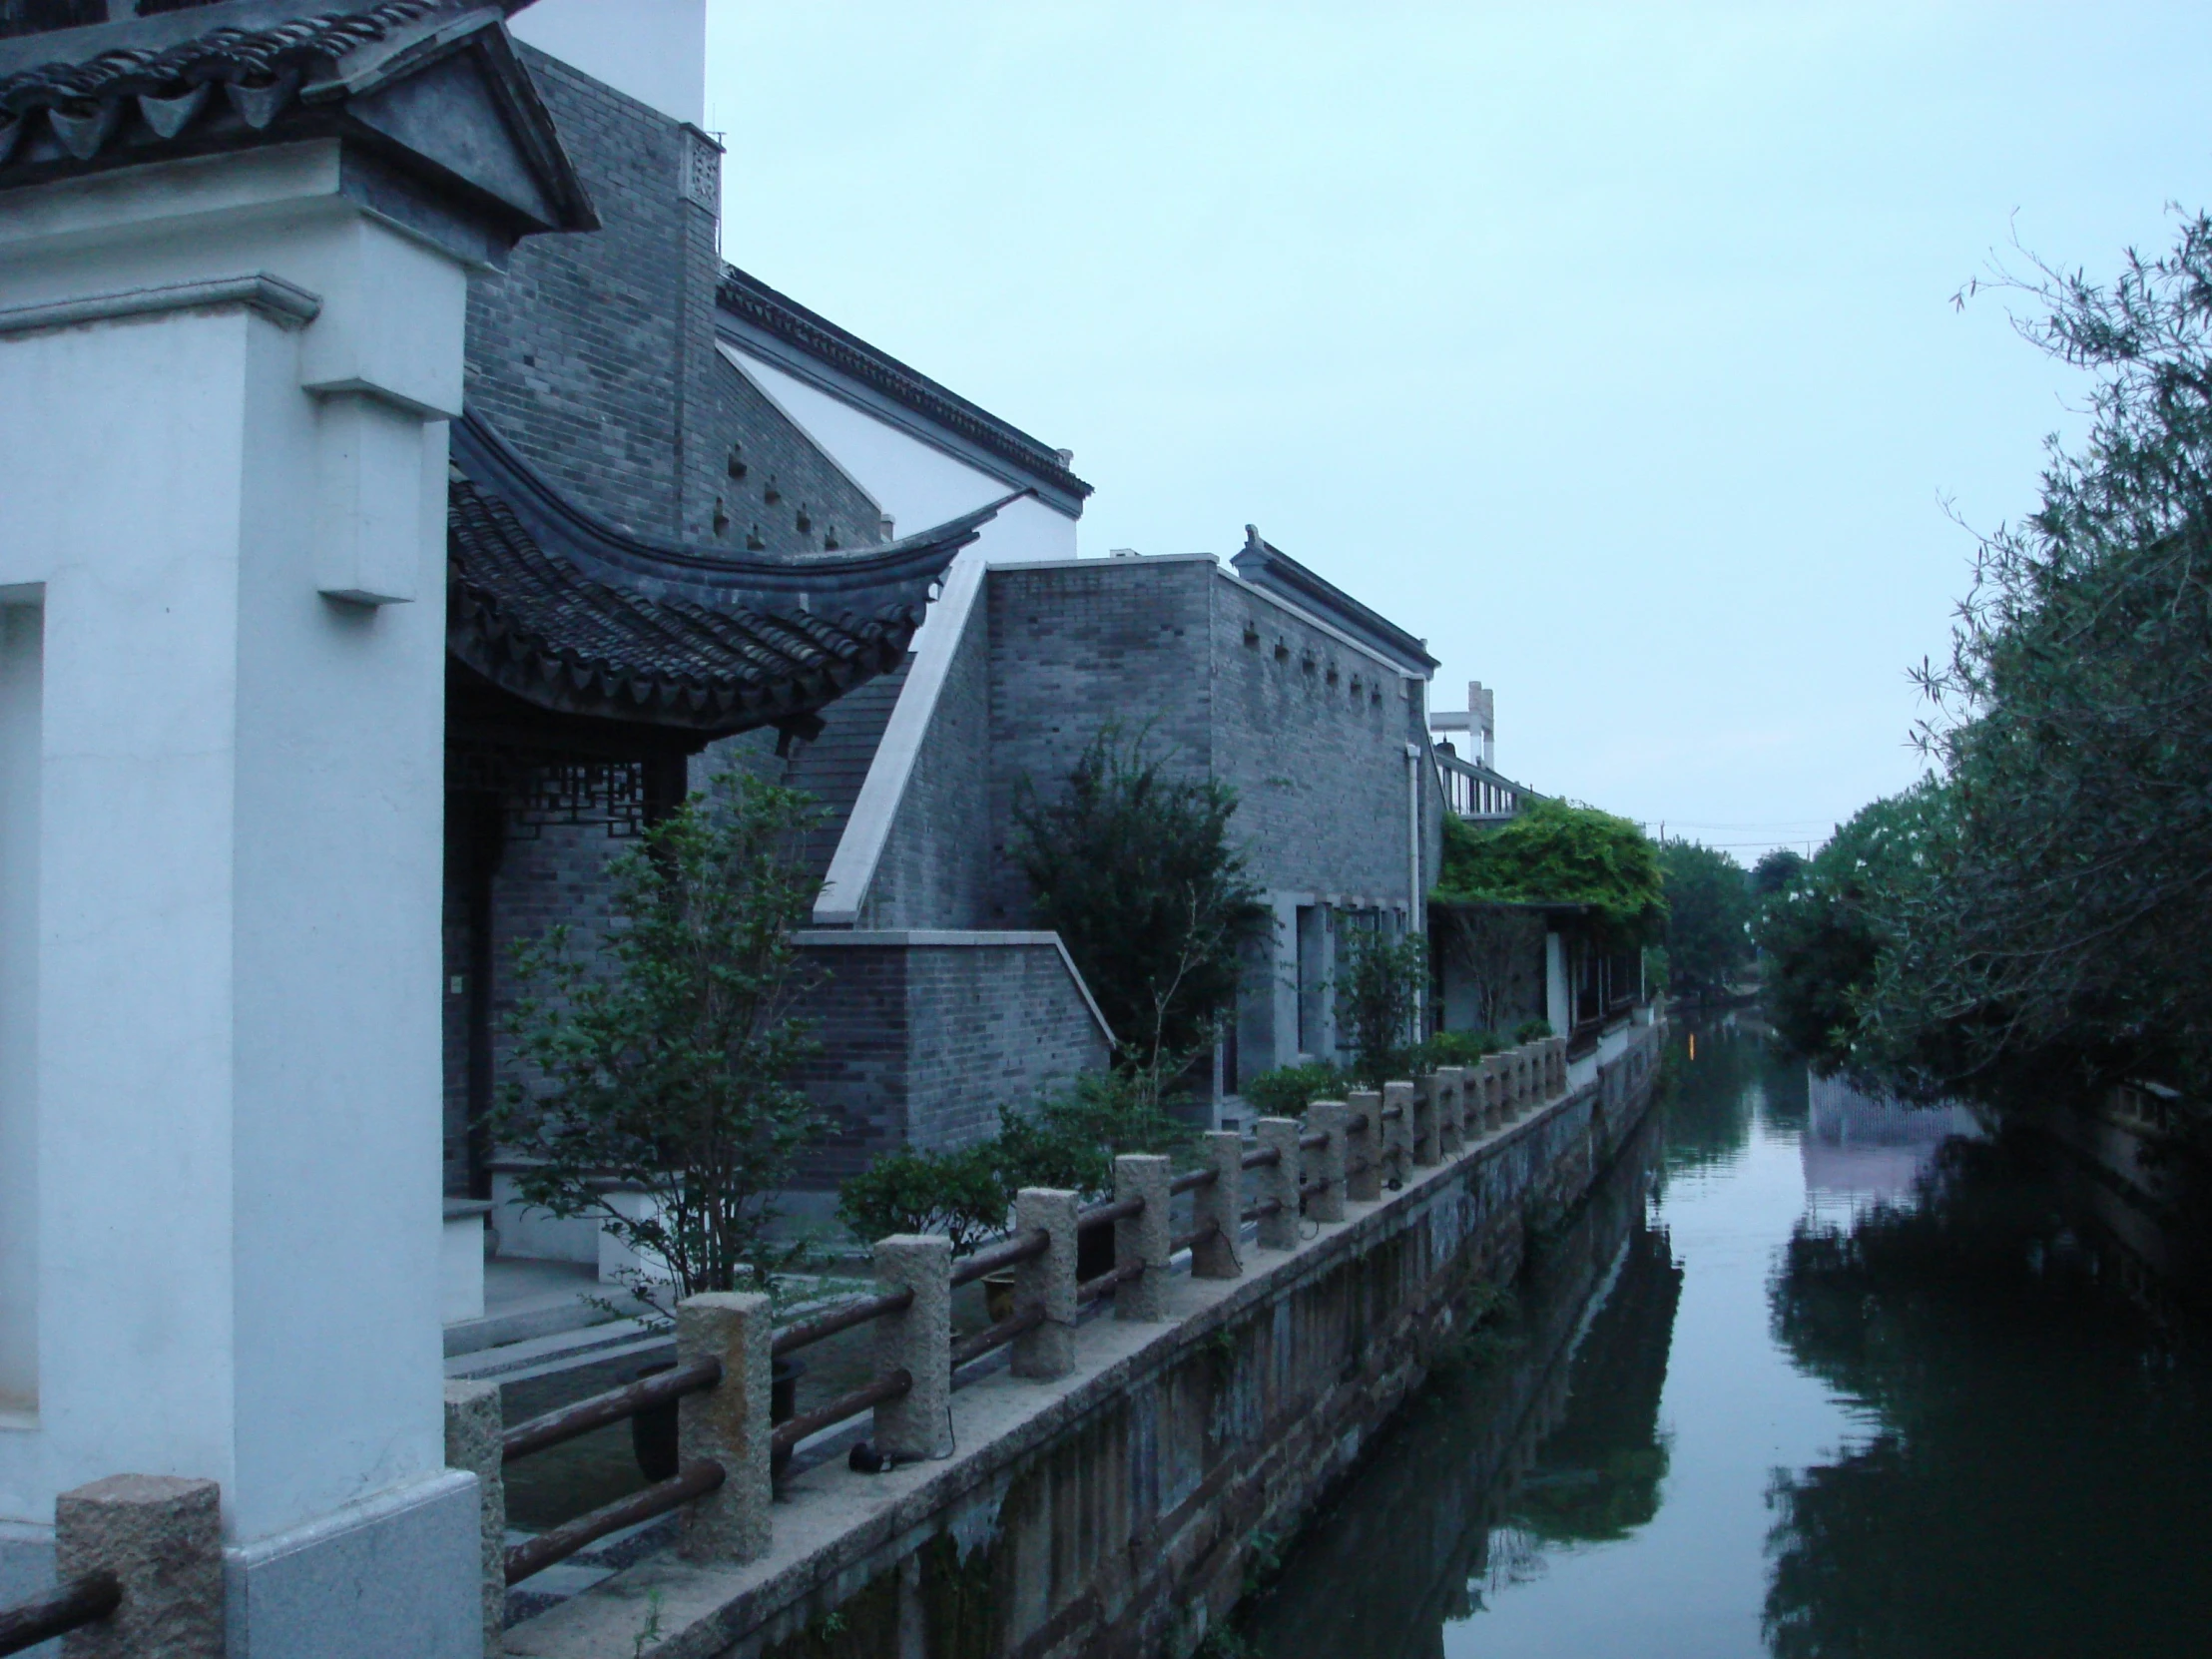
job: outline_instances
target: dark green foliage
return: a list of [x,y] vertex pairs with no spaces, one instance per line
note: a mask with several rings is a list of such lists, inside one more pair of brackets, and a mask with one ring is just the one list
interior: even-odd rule
[[1014,855],[1031,889],[1038,924],[1058,931],[1121,1046],[1122,1064],[1146,1070],[1160,1087],[1170,1083],[1195,1052],[1211,1043],[1218,1020],[1235,1002],[1243,947],[1267,924],[1268,912],[1229,831],[1238,797],[1219,781],[1174,779],[1144,745],[1109,726],[1085,749],[1058,795],[1045,800],[1024,782],[1015,799]]
[[[1947,665],[1921,674],[1943,719],[1923,734],[1939,781],[1854,821],[1855,844],[1817,857],[1810,909],[1762,930],[1797,958],[1781,988],[1792,1036],[1912,1094],[1962,1093],[1993,1102],[2095,1089],[2132,1075],[2166,1079],[2198,1098],[2212,1091],[2212,956],[2200,943],[2212,927],[2212,220],[2186,222],[2171,254],[2147,261],[2131,254],[2110,286],[2038,266],[2032,281],[2001,280],[2040,309],[2021,331],[2053,355],[2091,373],[2090,434],[2074,453],[2051,443],[2037,512],[1983,540]],[[1869,844],[1885,814],[1903,814],[1915,827],[1910,845]]]
[[858,1240],[870,1241],[896,1234],[940,1234],[950,1239],[954,1255],[964,1255],[1005,1229],[1009,1195],[996,1158],[996,1141],[948,1152],[899,1150],[878,1157],[867,1170],[839,1185],[837,1217]]
[[1556,1033],[1548,1020],[1539,1016],[1533,1016],[1517,1024],[1513,1033],[1514,1046],[1550,1038]]
[[1337,1066],[1320,1062],[1275,1068],[1245,1081],[1241,1090],[1244,1100],[1268,1116],[1300,1117],[1314,1100],[1341,1099],[1357,1082],[1350,1074]]
[[950,1238],[955,1256],[965,1254],[1007,1229],[1015,1197],[1024,1186],[1073,1190],[1088,1200],[1103,1196],[1113,1188],[1112,1158],[1123,1153],[1183,1154],[1190,1144],[1189,1130],[1161,1109],[1140,1073],[1087,1073],[1038,1103],[1032,1112],[1004,1114],[998,1135],[969,1147],[951,1151],[894,1151],[839,1185],[837,1218],[863,1243],[896,1233],[938,1233]]
[[1418,1022],[1429,984],[1425,938],[1417,934],[1391,935],[1378,928],[1352,928],[1341,936],[1336,984],[1339,1027],[1350,1039],[1355,1055],[1352,1072],[1371,1087],[1411,1074],[1419,1038]]
[[1950,838],[1946,795],[1935,784],[1925,784],[1904,795],[1875,803],[1855,816],[1787,885],[1766,896],[1755,922],[1756,940],[1771,959],[1765,994],[1770,1017],[1785,1040],[1825,1072],[1850,1065],[1868,1072],[1882,1067],[1862,1024],[1884,951],[1895,946],[1898,914],[1909,893],[1925,889]]
[[1451,816],[1445,817],[1443,866],[1437,892],[1438,898],[1521,902],[1577,903],[1592,906],[1604,941],[1624,947],[1656,940],[1665,922],[1666,902],[1656,849],[1635,824],[1597,810],[1541,801],[1503,826],[1478,830]]
[[1127,1153],[1183,1154],[1190,1144],[1190,1130],[1162,1109],[1148,1079],[1142,1072],[1084,1073],[1028,1114],[1004,1116],[995,1154],[1009,1198],[1023,1186],[1073,1189],[1089,1198],[1103,1195],[1112,1188],[1112,1157]]
[[1786,888],[1802,873],[1809,859],[1790,847],[1776,847],[1761,856],[1751,871],[1750,888],[1755,902]]
[[1666,964],[1670,987],[1680,993],[1708,993],[1726,988],[1748,962],[1752,947],[1749,930],[1754,903],[1744,870],[1728,852],[1687,840],[1669,840],[1658,848],[1667,908],[1665,931]]
[[[818,884],[795,857],[814,808],[808,798],[732,771],[609,864],[614,923],[588,958],[573,953],[561,927],[514,951],[521,993],[510,1020],[521,1075],[504,1089],[493,1132],[510,1153],[530,1161],[516,1180],[525,1201],[556,1216],[591,1216],[647,1260],[666,1262],[670,1284],[642,1275],[632,1287],[662,1311],[692,1293],[765,1287],[777,1255],[767,1240],[775,1200],[818,1125],[806,1098],[785,1081],[814,1043],[791,1009],[807,983],[790,931],[806,919]],[[615,1207],[609,1189],[642,1192],[650,1202],[638,1216]]]

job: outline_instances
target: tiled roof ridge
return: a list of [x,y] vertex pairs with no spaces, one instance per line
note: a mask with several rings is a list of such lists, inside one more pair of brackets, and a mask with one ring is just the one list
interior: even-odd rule
[[889,584],[918,582],[933,587],[950,556],[939,552],[948,543],[964,546],[996,513],[1025,492],[1017,491],[941,524],[891,542],[866,544],[839,551],[777,556],[738,554],[727,549],[653,539],[615,526],[586,510],[518,450],[472,407],[451,426],[453,464],[474,482],[510,503],[535,540],[557,540],[583,564],[612,567],[626,578],[714,595],[746,590],[749,602],[764,603],[770,595],[808,593],[819,610],[833,595],[853,590],[876,591]]
[[[556,583],[607,624],[599,640],[562,639],[460,558],[453,558],[451,628],[474,634],[482,649],[548,687],[602,701],[611,713],[712,725],[751,719],[756,724],[810,712],[847,687],[897,664],[919,619],[912,606],[867,619],[720,613],[682,598],[650,599],[594,579],[538,545],[503,499],[457,477],[450,483],[449,516],[454,548],[479,550],[495,537],[511,567],[533,566],[532,574],[549,588]],[[607,648],[606,641],[625,639],[663,648],[652,663]]]
[[1055,449],[992,414],[735,266],[726,265],[718,292],[718,303],[898,402],[1080,498],[1093,494],[1093,487],[1072,472]]
[[218,84],[240,117],[252,128],[265,128],[296,97],[307,70],[378,42],[438,9],[442,0],[383,0],[377,5],[316,13],[258,28],[224,25],[166,47],[117,47],[79,63],[58,60],[20,70],[0,81],[0,165],[9,159],[37,114],[44,112],[65,150],[79,161],[90,160],[120,128],[124,99],[135,98],[140,116],[161,140],[173,139],[200,114]]
[[448,506],[448,654],[496,687],[540,708],[716,735],[770,725],[804,733],[817,710],[900,663],[945,568],[1006,500],[988,505],[918,535],[832,557],[767,560],[718,557],[634,538],[584,515],[471,411],[453,424]]

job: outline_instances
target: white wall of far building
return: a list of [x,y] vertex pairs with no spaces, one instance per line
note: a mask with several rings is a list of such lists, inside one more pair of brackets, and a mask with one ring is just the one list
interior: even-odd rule
[[706,0],[536,0],[508,21],[514,36],[676,119],[705,128]]
[[[892,516],[897,535],[916,534],[999,499],[1018,487],[754,355],[724,343],[724,354],[759,386],[807,436],[830,455]],[[1074,558],[1077,552],[1077,520],[1032,498],[1010,503],[984,530],[969,554],[996,563]]]
[[0,1421],[30,1416],[37,1404],[38,1175],[36,1093],[38,830],[42,627],[39,611],[19,589],[14,603],[0,590]]

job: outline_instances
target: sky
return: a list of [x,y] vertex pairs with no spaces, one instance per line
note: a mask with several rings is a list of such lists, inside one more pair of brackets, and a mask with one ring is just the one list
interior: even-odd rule
[[1251,521],[1276,545],[1423,638],[1439,661],[1430,707],[1462,709],[1469,679],[1496,690],[1499,769],[1522,783],[1754,857],[1770,843],[1806,844],[1919,774],[1911,666],[1944,651],[1978,531],[2032,509],[2045,436],[2079,432],[2080,379],[2017,337],[2004,295],[1952,296],[2018,248],[2099,275],[2172,237],[2172,207],[2212,207],[2212,6],[1975,4],[1457,4],[933,0],[709,0],[708,125],[725,134],[725,257],[1055,447],[1096,487],[1079,530],[1084,552],[1236,552]]

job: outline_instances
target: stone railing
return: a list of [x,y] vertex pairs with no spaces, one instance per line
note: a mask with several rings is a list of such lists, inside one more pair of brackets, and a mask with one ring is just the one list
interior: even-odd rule
[[[776,1479],[802,1440],[871,1412],[870,1449],[881,1465],[946,1457],[954,1445],[951,1397],[969,1367],[1004,1348],[1014,1377],[1049,1382],[1075,1370],[1074,1331],[1089,1306],[1110,1297],[1117,1321],[1159,1322],[1175,1257],[1188,1250],[1194,1278],[1231,1280],[1246,1272],[1237,1244],[1249,1223],[1261,1250],[1295,1250],[1301,1221],[1343,1222],[1348,1202],[1371,1203],[1568,1089],[1565,1041],[1553,1038],[1333,1101],[1315,1101],[1302,1118],[1261,1118],[1250,1143],[1234,1131],[1205,1134],[1199,1164],[1178,1176],[1166,1156],[1130,1155],[1114,1159],[1114,1198],[1084,1209],[1072,1191],[1027,1188],[1016,1196],[1012,1232],[1001,1242],[956,1262],[943,1236],[897,1235],[874,1244],[875,1294],[779,1333],[766,1295],[696,1295],[678,1307],[676,1368],[502,1431],[495,1383],[449,1384],[448,1461],[477,1473],[484,1489],[487,1640],[496,1646],[507,1588],[621,1528],[682,1509],[676,1552],[691,1561],[752,1562],[769,1552]],[[510,1549],[504,1546],[503,1466],[517,1458],[673,1401],[679,1410],[677,1473]],[[873,1379],[817,1409],[774,1421],[772,1364],[851,1329],[874,1327]],[[1012,1311],[986,1328],[955,1342],[950,1303],[956,1288],[1011,1272]],[[1111,1226],[1115,1266],[1084,1282],[1077,1278],[1079,1234]],[[1190,1226],[1174,1231],[1175,1201],[1190,1196]]]
[[226,1644],[225,1573],[218,1484],[211,1480],[121,1474],[64,1492],[56,1498],[56,1585],[28,1601],[0,1608],[0,1655],[19,1653],[61,1636],[70,1659],[222,1653]]

